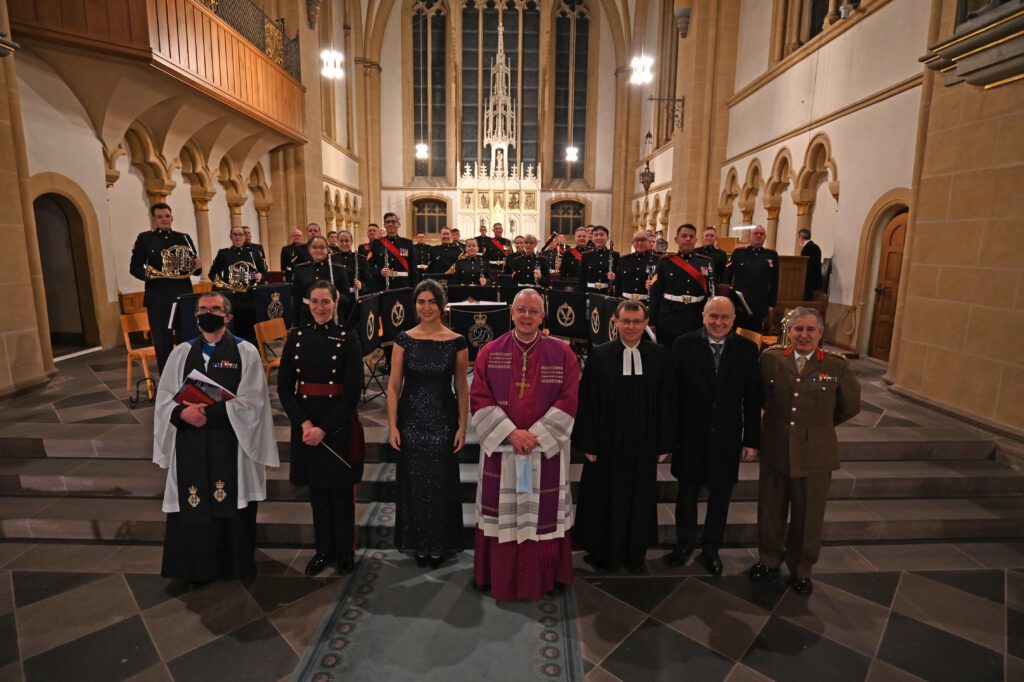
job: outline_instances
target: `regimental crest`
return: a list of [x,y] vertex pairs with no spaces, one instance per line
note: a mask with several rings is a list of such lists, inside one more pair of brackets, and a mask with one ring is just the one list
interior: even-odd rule
[[213,494],[214,499],[219,503],[224,501],[227,496],[225,489],[225,482],[221,480],[217,480],[215,484],[215,490]]
[[556,312],[556,319],[559,325],[565,328],[570,328],[575,322],[575,312],[571,306],[566,302],[559,307]]
[[591,329],[594,334],[598,334],[600,330],[601,321],[600,316],[600,310],[598,307],[594,307],[591,312],[590,320],[591,324]]
[[189,495],[187,499],[188,504],[193,508],[197,508],[200,503],[200,499],[198,495],[198,488],[194,485],[188,487]]
[[618,328],[617,324],[611,324],[611,322],[608,326],[607,334],[610,341],[614,341],[619,337]]
[[367,341],[368,340],[372,340],[377,329],[376,324],[376,317],[372,310],[368,313],[365,331]]
[[487,314],[482,312],[474,314],[474,324],[469,329],[467,335],[469,343],[476,348],[480,348],[494,339],[494,331],[492,327],[487,324]]
[[404,307],[400,301],[396,300],[392,307],[390,314],[391,323],[397,328],[402,326],[406,316],[406,312]]
[[267,315],[268,319],[283,318],[284,314],[284,307],[280,300],[281,296],[280,292],[273,292],[271,295],[271,300],[267,307]]

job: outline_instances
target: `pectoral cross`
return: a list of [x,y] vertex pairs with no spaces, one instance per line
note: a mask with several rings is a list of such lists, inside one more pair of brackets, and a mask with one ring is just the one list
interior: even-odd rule
[[515,387],[519,388],[519,398],[523,398],[526,390],[531,385],[526,380],[525,376],[523,376],[520,381],[514,384]]

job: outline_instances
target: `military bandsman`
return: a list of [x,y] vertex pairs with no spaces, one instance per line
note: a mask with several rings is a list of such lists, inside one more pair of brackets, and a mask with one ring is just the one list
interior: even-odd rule
[[353,299],[350,288],[351,286],[346,269],[331,253],[325,237],[315,236],[309,243],[309,250],[313,260],[296,267],[294,273],[292,299],[296,326],[303,326],[311,323],[308,293],[313,284],[318,281],[329,281],[340,291],[338,314],[344,316],[349,310]]
[[659,260],[650,291],[651,326],[656,332],[658,342],[670,349],[677,336],[701,329],[702,324],[702,311],[706,300],[715,290],[712,261],[707,257],[693,252],[696,240],[696,227],[691,224],[683,224],[676,230],[676,242],[679,250],[677,254],[667,255]]
[[454,275],[451,283],[457,285],[485,285],[493,283],[488,263],[479,255],[476,240],[467,240],[465,254],[459,258],[448,272]]
[[736,326],[760,333],[769,310],[774,307],[777,301],[779,276],[779,257],[776,251],[763,247],[767,235],[763,225],[756,225],[750,232],[748,247],[734,249],[725,271],[724,283],[731,285],[734,292],[740,293],[752,311],[747,314],[742,303],[738,306]]
[[385,288],[389,289],[414,287],[418,280],[416,249],[412,241],[398,235],[400,221],[396,213],[390,212],[384,214],[385,234],[373,243],[371,261],[385,279]]
[[309,254],[303,231],[297,227],[292,229],[291,234],[291,243],[282,248],[280,258],[281,266],[285,276],[285,281],[292,283],[294,267],[309,260]]
[[579,284],[581,289],[595,293],[612,295],[616,276],[615,271],[619,261],[619,252],[612,251],[607,247],[609,236],[608,229],[601,224],[593,227],[592,237],[594,248],[583,255],[579,275]]
[[633,244],[635,251],[621,258],[616,271],[616,282],[620,296],[634,300],[645,301],[649,300],[649,290],[652,278],[658,262],[658,257],[648,249],[649,242],[646,232],[638,229],[633,236]]
[[514,284],[521,286],[533,286],[546,287],[550,284],[549,267],[546,259],[536,252],[537,238],[532,235],[527,235],[524,239],[524,252],[521,256],[510,257],[508,268]]
[[575,232],[575,245],[564,253],[561,262],[559,271],[561,279],[566,282],[576,283],[579,279],[582,271],[582,264],[583,256],[588,250],[587,244],[588,240],[588,234],[586,228],[580,227]]

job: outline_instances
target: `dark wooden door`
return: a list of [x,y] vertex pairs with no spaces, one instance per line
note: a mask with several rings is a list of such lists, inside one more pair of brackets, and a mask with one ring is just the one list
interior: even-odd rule
[[884,229],[880,251],[880,256],[875,292],[875,300],[869,349],[869,355],[885,361],[889,359],[902,263],[908,213],[902,213],[891,220]]

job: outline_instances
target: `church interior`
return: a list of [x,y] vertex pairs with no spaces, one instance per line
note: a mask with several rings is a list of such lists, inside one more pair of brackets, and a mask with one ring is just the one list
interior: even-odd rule
[[[8,680],[731,680],[1024,680],[1024,349],[1024,0],[298,0],[0,0],[0,295],[9,302],[0,318],[0,682]],[[247,226],[275,272],[294,228],[352,232],[358,245],[389,211],[401,219],[400,235],[438,245],[445,226],[468,238],[501,222],[506,237],[571,240],[579,226],[605,225],[613,248],[625,255],[637,229],[671,241],[679,225],[714,226],[726,252],[748,245],[751,226],[761,225],[780,262],[779,311],[805,305],[825,316],[824,347],[848,357],[861,383],[862,412],[836,429],[842,465],[832,479],[814,595],[800,597],[781,582],[755,586],[744,573],[757,556],[758,465],[741,463],[722,554],[723,576],[662,562],[674,540],[676,483],[665,463],[658,468],[658,536],[641,574],[597,573],[577,555],[572,588],[538,602],[497,603],[472,590],[470,552],[427,574],[393,551],[395,470],[384,397],[371,397],[359,408],[366,434],[366,469],[356,492],[357,569],[352,575],[303,576],[314,535],[307,494],[288,481],[289,422],[271,384],[274,426],[283,466],[270,472],[258,519],[257,576],[191,588],[160,576],[164,473],[152,463],[154,410],[122,316],[142,310],[143,283],[128,271],[135,236],[152,228],[150,206],[165,202],[204,265],[231,242],[231,227]],[[472,432],[459,460],[466,537],[472,534],[480,441]],[[821,248],[824,285],[805,297],[801,230]],[[585,460],[574,455],[570,469],[575,489]]]

